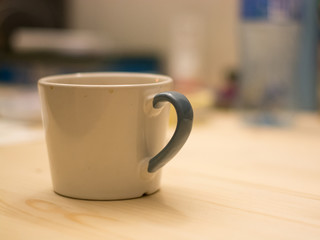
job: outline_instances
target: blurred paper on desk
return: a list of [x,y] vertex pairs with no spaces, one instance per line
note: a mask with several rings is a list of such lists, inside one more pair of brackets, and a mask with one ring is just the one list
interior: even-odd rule
[[205,33],[205,20],[198,15],[187,15],[179,15],[173,19],[172,25],[170,26],[171,34],[168,64],[168,70],[169,74],[175,81],[175,86],[178,88],[183,88],[184,91],[193,91],[195,87],[199,86],[203,80],[204,47]]
[[41,117],[40,102],[36,86],[30,85],[31,86],[19,85],[6,85],[2,84],[0,87],[0,119],[20,121],[36,123],[41,123]]
[[[192,104],[195,114],[195,123],[205,119],[209,108],[211,107],[213,100],[212,92],[204,86],[204,58],[205,54],[206,24],[207,24],[203,16],[196,14],[178,14],[173,20],[170,27],[170,38],[168,58],[168,74],[174,79],[174,85],[176,90],[185,94]],[[171,120],[175,118],[175,113],[172,111]],[[177,121],[173,120],[174,124]]]

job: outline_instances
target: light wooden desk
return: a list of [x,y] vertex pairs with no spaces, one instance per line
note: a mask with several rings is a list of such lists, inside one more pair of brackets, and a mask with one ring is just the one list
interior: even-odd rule
[[70,199],[59,196],[52,192],[47,156],[44,141],[37,141],[16,145],[0,147],[0,239],[140,239],[202,239],[269,239],[302,239],[307,240],[320,239],[320,119],[315,116],[300,118],[301,124],[293,129],[250,128],[243,126],[234,114],[214,114],[209,122],[195,127],[188,142],[176,158],[165,167],[163,174],[162,189],[154,195],[132,200],[116,201],[87,201]]

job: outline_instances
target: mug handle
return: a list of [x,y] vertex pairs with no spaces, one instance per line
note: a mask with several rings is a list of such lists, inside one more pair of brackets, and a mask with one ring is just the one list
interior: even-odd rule
[[166,91],[168,92],[163,92],[156,95],[153,100],[153,108],[160,108],[160,102],[170,102],[174,107],[176,111],[177,115],[177,125],[174,133],[172,137],[166,146],[155,156],[149,161],[148,168],[148,172],[152,173],[156,171],[162,167],[168,162],[177,154],[184,144],[190,134],[192,128],[193,118],[193,110],[191,105],[187,98],[183,95],[177,92],[171,91]]

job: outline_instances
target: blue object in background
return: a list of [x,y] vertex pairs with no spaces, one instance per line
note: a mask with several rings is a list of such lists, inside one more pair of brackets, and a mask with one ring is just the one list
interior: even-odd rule
[[297,98],[295,99],[297,100],[296,104],[298,109],[309,110],[318,110],[317,93],[318,86],[317,81],[317,55],[318,33],[318,22],[317,18],[318,10],[318,0],[308,0],[304,1],[304,5],[302,18],[301,37],[300,41],[301,43],[298,56],[298,75],[296,87]]
[[112,60],[114,61],[109,61],[105,66],[104,70],[116,72],[136,72],[155,73],[159,73],[160,69],[160,64],[158,59],[154,57],[125,57],[121,58]]
[[241,62],[239,103],[246,110],[248,122],[256,124],[279,126],[283,126],[290,125],[298,102],[301,102],[300,91],[297,83],[300,82],[299,75],[300,64],[301,32],[303,27],[302,20],[304,17],[304,5],[306,1],[302,0],[241,0],[240,37],[241,47],[240,54]]
[[[319,108],[317,99],[318,95],[317,91],[319,87],[317,81],[317,49],[319,29],[318,22],[318,0],[241,0],[241,21],[251,23],[255,22],[255,25],[271,22],[279,26],[287,24],[289,22],[277,23],[273,21],[275,14],[284,14],[288,20],[295,21],[300,24],[300,31],[298,36],[293,41],[298,41],[298,48],[292,51],[296,51],[297,65],[293,68],[294,74],[292,78],[294,96],[293,97],[293,107],[298,110],[316,110]],[[285,26],[282,31],[286,31]]]
[[241,9],[241,15],[242,19],[250,20],[265,19],[268,17],[268,1],[270,0],[242,0]]
[[50,75],[71,73],[78,72],[134,72],[157,73],[162,73],[160,61],[158,57],[154,55],[146,56],[116,56],[95,58],[85,57],[77,57],[53,55],[39,55],[35,54],[28,56],[21,56],[19,55],[6,57],[0,55],[0,84],[21,84],[23,85],[36,84],[37,80],[42,77]]
[[241,60],[241,72],[239,100],[240,104],[246,110],[247,115],[246,120],[251,123],[256,124],[279,126],[286,126],[291,124],[295,110],[303,110],[314,111],[318,110],[318,82],[317,75],[318,71],[317,67],[318,28],[318,9],[319,0],[241,0],[240,34],[241,48],[240,52]]

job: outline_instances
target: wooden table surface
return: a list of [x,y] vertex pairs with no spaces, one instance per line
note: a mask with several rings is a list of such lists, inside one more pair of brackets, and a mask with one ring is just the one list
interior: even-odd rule
[[52,188],[45,144],[43,140],[39,140],[0,147],[0,239],[153,239],[256,239],[305,239],[320,239],[320,118],[315,115],[298,117],[297,124],[294,128],[256,128],[244,126],[235,113],[213,113],[208,121],[195,126],[189,140],[181,152],[164,169],[161,190],[153,195],[131,200],[115,201],[90,201],[70,199],[54,194]]

